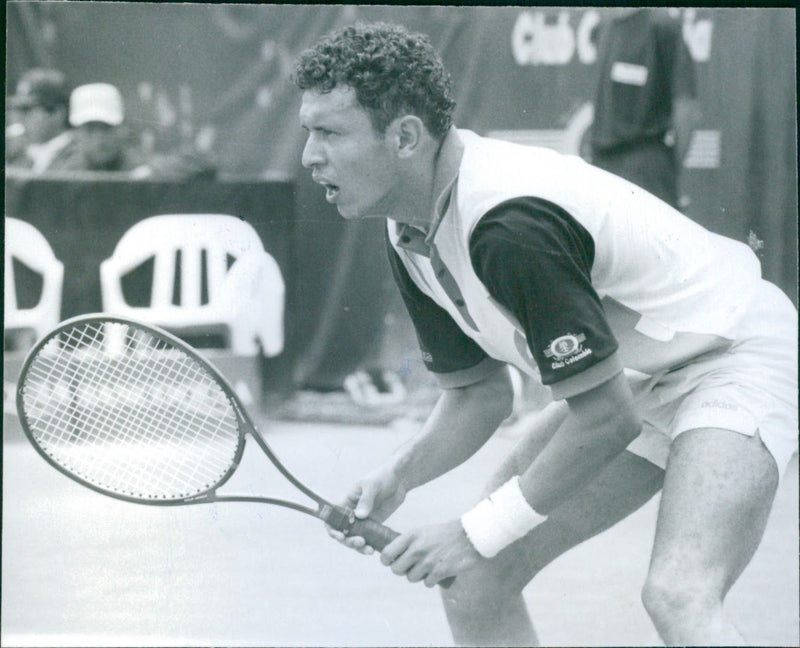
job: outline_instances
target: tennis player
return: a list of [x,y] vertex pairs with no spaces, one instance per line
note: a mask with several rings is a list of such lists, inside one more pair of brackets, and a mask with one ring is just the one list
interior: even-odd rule
[[[404,533],[384,549],[380,559],[397,574],[429,586],[456,574],[454,587],[441,592],[455,641],[477,645],[536,645],[537,638],[520,591],[546,565],[573,546],[618,522],[663,489],[649,572],[642,593],[645,607],[666,644],[731,645],[745,641],[723,614],[723,599],[759,545],[780,476],[797,446],[797,311],[776,286],[761,279],[759,262],[747,245],[709,232],[640,188],[574,157],[489,139],[454,127],[450,79],[428,39],[398,26],[372,24],[344,27],[299,56],[294,76],[303,96],[299,119],[308,136],[301,160],[345,219],[384,218],[389,261],[417,332],[425,364],[439,379],[444,392],[419,434],[350,490],[347,500],[359,516],[389,517],[409,492],[459,465],[478,450],[511,412],[512,393],[507,366],[511,364],[550,387],[554,399],[487,486],[487,496],[459,518]],[[349,546],[367,552],[363,540],[330,533]]]

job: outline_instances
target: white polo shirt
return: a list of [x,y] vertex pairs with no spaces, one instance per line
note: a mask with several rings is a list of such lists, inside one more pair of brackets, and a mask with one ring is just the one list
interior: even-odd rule
[[[487,359],[513,364],[551,387],[555,398],[566,398],[597,386],[625,367],[631,375],[657,376],[701,356],[726,350],[736,339],[736,329],[760,282],[760,262],[747,245],[710,232],[635,185],[589,165],[576,156],[479,137],[470,131],[451,129],[440,150],[435,180],[437,197],[431,230],[426,234],[389,220],[387,230],[391,261],[418,332],[429,367],[441,377],[443,385],[467,384],[479,378]],[[503,235],[503,206],[527,200],[534,205],[531,228]],[[463,362],[447,363],[440,355],[459,345],[476,347]],[[441,317],[418,315],[433,303],[453,321],[437,332],[422,329],[440,327]],[[467,336],[472,343],[438,341],[445,337]],[[526,280],[509,287],[517,276]],[[480,255],[491,248],[486,260]]]

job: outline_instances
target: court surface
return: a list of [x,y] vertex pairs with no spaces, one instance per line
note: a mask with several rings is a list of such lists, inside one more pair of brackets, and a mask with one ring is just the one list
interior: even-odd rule
[[[149,507],[112,500],[77,485],[46,464],[21,437],[16,419],[7,415],[3,461],[2,646],[442,646],[453,645],[436,591],[394,576],[375,556],[366,557],[343,548],[327,536],[319,520],[272,506],[237,503],[188,507]],[[647,567],[658,498],[615,528],[587,542],[549,566],[524,592],[543,644],[565,646],[658,645],[659,640],[640,603],[639,592]],[[726,609],[754,646],[800,644],[798,625],[798,567],[797,462],[795,457],[779,492],[763,544],[729,596]],[[292,472],[323,495],[338,500],[353,479],[371,467],[416,430],[411,422],[379,427],[274,422],[264,427],[271,445]],[[484,477],[514,443],[514,428],[503,428],[478,455],[452,473],[413,493],[389,522],[395,529],[456,517],[476,500]],[[252,443],[240,469],[225,490],[294,497],[294,493]]]

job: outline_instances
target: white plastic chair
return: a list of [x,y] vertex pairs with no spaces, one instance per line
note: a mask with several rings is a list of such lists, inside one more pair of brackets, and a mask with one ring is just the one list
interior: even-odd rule
[[[236,355],[253,356],[261,352],[266,356],[277,356],[284,347],[284,282],[278,263],[264,249],[261,240],[252,226],[237,217],[218,214],[179,214],[148,217],[132,226],[120,239],[111,257],[102,262],[100,268],[103,308],[105,312],[135,318],[161,326],[178,334],[205,333],[212,331],[223,331],[231,349]],[[154,259],[150,306],[130,306],[123,295],[122,278],[150,258]],[[203,259],[204,254],[207,292],[207,303],[202,303]],[[180,271],[180,296],[174,301],[175,274]]]
[[[4,326],[6,332],[15,335],[33,331],[37,339],[41,337],[54,327],[60,320],[64,270],[63,263],[56,258],[48,241],[36,227],[24,221],[15,218],[5,217],[4,314]],[[37,304],[29,308],[19,308],[14,270],[14,258],[42,277],[42,289],[40,298]]]

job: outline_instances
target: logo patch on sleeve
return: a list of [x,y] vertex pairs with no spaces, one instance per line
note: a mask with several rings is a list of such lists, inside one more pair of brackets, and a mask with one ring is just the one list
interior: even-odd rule
[[578,334],[568,333],[552,340],[543,352],[546,357],[551,360],[551,368],[554,370],[559,369],[572,364],[592,354],[592,350],[583,346],[586,338],[584,334],[580,333]]

